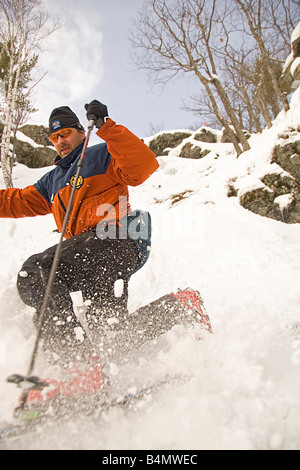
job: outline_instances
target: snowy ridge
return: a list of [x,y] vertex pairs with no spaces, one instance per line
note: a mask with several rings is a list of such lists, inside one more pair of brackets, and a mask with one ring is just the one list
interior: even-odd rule
[[24,142],[29,143],[32,147],[37,148],[43,148],[43,146],[38,144],[31,138],[22,133],[23,132],[18,131],[16,134],[16,138],[21,141]]
[[[128,381],[152,381],[167,374],[186,374],[194,377],[187,383],[174,385],[165,393],[159,393],[128,412],[117,408],[96,419],[80,420],[55,428],[43,435],[30,436],[15,444],[15,448],[38,449],[220,449],[300,449],[300,292],[300,224],[289,225],[256,215],[242,208],[237,197],[227,198],[228,185],[233,184],[240,194],[261,184],[260,177],[267,173],[279,171],[279,167],[270,164],[272,151],[281,133],[300,126],[300,89],[294,94],[290,112],[279,115],[272,128],[251,138],[251,150],[236,159],[230,144],[204,144],[214,146],[209,154],[201,160],[178,159],[175,148],[171,156],[159,157],[160,168],[144,185],[131,189],[131,206],[151,211],[153,226],[153,241],[150,259],[144,268],[131,278],[129,307],[132,311],[166,293],[189,286],[200,290],[213,326],[213,334],[198,342],[187,332],[174,330],[167,334],[162,347],[159,341],[135,364],[122,371],[113,363],[109,371],[116,377],[126,374]],[[27,257],[56,243],[59,235],[53,232],[55,225],[51,215],[43,218],[12,220],[1,220],[0,323],[0,418],[8,420],[18,397],[18,391],[4,381],[12,372],[24,373],[27,369],[35,332],[31,322],[32,311],[19,300],[15,284],[18,271]],[[15,187],[33,183],[46,169],[30,170],[18,164],[14,171]]]

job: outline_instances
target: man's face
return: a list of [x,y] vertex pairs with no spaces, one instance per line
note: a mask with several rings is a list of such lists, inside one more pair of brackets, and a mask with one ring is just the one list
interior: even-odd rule
[[[85,132],[74,128],[67,129],[70,131],[68,135],[62,135],[64,134],[63,130],[60,132],[55,133],[51,135],[51,141],[55,147],[56,150],[59,156],[62,158],[66,157],[68,155],[83,142],[85,138]],[[55,137],[55,140],[52,140],[53,136]]]

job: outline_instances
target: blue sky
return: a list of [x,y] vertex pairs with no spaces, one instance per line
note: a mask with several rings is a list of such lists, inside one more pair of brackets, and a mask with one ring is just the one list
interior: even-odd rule
[[119,123],[124,125],[140,137],[150,136],[152,129],[171,130],[179,128],[187,128],[194,123],[203,124],[193,113],[181,110],[184,100],[191,94],[191,85],[188,79],[174,82],[168,85],[162,90],[160,86],[151,86],[144,72],[135,70],[130,60],[130,52],[129,33],[138,10],[143,6],[143,0],[45,0],[45,5],[51,14],[58,15],[63,26],[44,43],[39,62],[39,74],[47,70],[47,75],[38,86],[35,95],[35,104],[40,110],[31,117],[32,122],[47,125],[49,115],[53,108],[62,105],[69,105],[84,123],[86,119],[83,104],[96,98],[108,105],[109,115]]

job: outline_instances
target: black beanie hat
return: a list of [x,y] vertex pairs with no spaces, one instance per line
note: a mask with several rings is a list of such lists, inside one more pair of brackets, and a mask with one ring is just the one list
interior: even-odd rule
[[72,127],[79,129],[84,131],[84,129],[75,113],[67,106],[62,106],[53,110],[50,116],[49,121],[49,134],[51,134],[65,128]]

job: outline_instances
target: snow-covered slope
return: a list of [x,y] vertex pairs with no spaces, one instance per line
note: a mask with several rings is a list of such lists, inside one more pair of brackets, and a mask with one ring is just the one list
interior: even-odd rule
[[[114,409],[97,419],[91,418],[52,428],[44,434],[26,438],[10,447],[36,449],[300,449],[300,437],[300,224],[290,225],[261,217],[242,208],[235,197],[227,198],[228,186],[233,182],[238,189],[246,191],[261,184],[259,178],[270,171],[271,152],[281,132],[300,125],[300,89],[294,95],[290,113],[279,115],[272,129],[251,138],[252,149],[236,160],[230,144],[215,144],[214,151],[201,160],[178,159],[175,148],[171,156],[159,158],[160,168],[143,186],[131,190],[132,207],[150,210],[153,221],[153,243],[149,263],[131,279],[129,307],[132,311],[168,292],[189,286],[201,291],[213,328],[213,333],[198,343],[191,335],[176,331],[167,334],[163,350],[153,343],[150,356],[144,356],[127,372],[140,379],[150,381],[167,373],[189,373],[193,378],[186,384],[174,384],[131,410]],[[10,373],[26,373],[35,333],[31,320],[32,311],[20,301],[15,284],[16,276],[21,265],[28,256],[56,243],[58,239],[53,219],[49,216],[42,218],[1,221],[0,319],[0,420],[9,419],[19,392],[4,381]],[[21,187],[35,181],[45,170],[29,170],[19,164],[14,170],[14,184]]]

